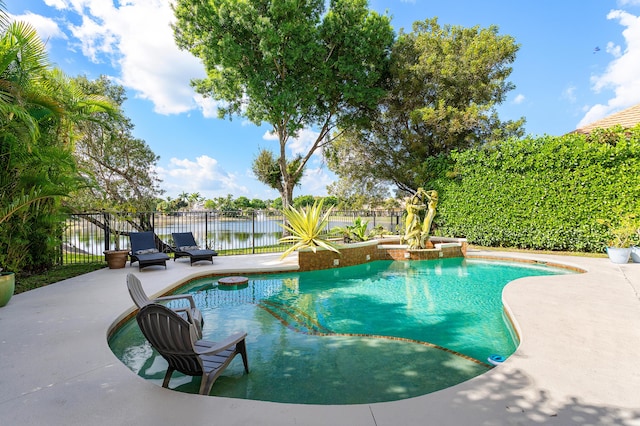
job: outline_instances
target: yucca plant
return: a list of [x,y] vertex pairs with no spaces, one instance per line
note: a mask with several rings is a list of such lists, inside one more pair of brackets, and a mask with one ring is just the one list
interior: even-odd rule
[[300,249],[309,248],[315,253],[318,247],[340,253],[336,245],[328,240],[322,235],[324,230],[328,224],[330,214],[333,208],[329,208],[324,214],[322,213],[323,201],[319,201],[310,206],[297,209],[291,206],[283,210],[283,214],[287,222],[287,225],[280,225],[290,234],[278,240],[282,243],[295,243],[282,254],[281,259],[285,258],[289,254],[294,251]]

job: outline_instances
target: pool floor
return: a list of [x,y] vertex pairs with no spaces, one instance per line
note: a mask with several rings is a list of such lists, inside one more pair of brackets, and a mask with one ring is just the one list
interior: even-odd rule
[[[218,340],[235,331],[248,331],[247,343],[251,373],[245,376],[240,359],[235,360],[214,385],[210,395],[269,401],[312,404],[355,404],[399,400],[429,393],[455,385],[485,372],[490,368],[486,358],[493,354],[508,356],[515,350],[516,344],[502,314],[501,291],[507,283],[522,276],[545,275],[568,272],[535,265],[523,265],[460,259],[444,259],[433,261],[396,262],[380,261],[352,267],[321,271],[255,276],[250,276],[249,285],[235,290],[222,290],[211,277],[195,280],[179,291],[192,293],[205,318],[204,337],[211,340]],[[122,327],[110,340],[110,346],[117,357],[138,375],[161,384],[167,364],[145,341],[134,320]],[[200,379],[174,373],[169,387],[182,392],[197,393]]]

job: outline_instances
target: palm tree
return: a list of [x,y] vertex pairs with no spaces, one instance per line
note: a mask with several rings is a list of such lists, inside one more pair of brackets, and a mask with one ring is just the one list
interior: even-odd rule
[[204,200],[200,193],[196,192],[193,193],[189,194],[188,199],[189,206],[189,210],[192,210],[196,204]]
[[[4,3],[0,0],[0,262],[20,269],[27,260],[33,264],[38,263],[36,258],[49,256],[48,262],[52,261],[51,247],[42,247],[42,244],[54,245],[55,230],[60,228],[60,204],[58,197],[66,195],[78,184],[78,176],[72,154],[75,124],[106,105],[99,100],[86,96],[70,83],[69,79],[59,71],[51,68],[44,45],[33,27],[23,22],[9,22]],[[13,252],[21,250],[21,255],[12,259],[8,248]]]
[[4,9],[4,3],[0,1],[0,28],[2,32],[0,38],[0,223],[4,222],[12,215],[31,204],[52,196],[48,189],[36,184],[26,189],[20,181],[24,165],[32,154],[34,146],[40,135],[39,118],[58,111],[57,104],[42,91],[41,78],[47,67],[46,52],[34,29],[24,23],[10,23]]

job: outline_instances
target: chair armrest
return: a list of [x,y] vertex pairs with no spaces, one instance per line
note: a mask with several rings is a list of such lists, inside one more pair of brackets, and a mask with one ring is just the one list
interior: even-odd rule
[[194,350],[197,354],[202,355],[209,355],[217,353],[225,350],[235,345],[246,338],[247,334],[246,332],[241,332],[233,334],[224,340],[219,342],[215,342],[202,340],[195,342],[197,345],[206,346],[208,347],[201,349],[195,346]]
[[156,302],[161,301],[169,301],[174,300],[187,299],[189,302],[191,308],[194,309],[196,308],[195,302],[192,295],[190,294],[182,294],[178,295],[173,295],[163,296],[155,299]]
[[177,308],[172,310],[177,313],[181,313],[183,312],[186,314],[188,322],[195,325],[195,321],[193,317],[193,312],[191,308]]

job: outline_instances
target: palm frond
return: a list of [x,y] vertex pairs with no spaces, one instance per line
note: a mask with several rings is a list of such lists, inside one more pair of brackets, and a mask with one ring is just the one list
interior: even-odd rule
[[0,224],[1,224],[10,218],[14,214],[30,205],[39,203],[40,201],[64,194],[45,191],[39,188],[34,188],[27,193],[23,193],[13,198],[11,202],[6,205],[1,203],[2,207],[0,207]]

